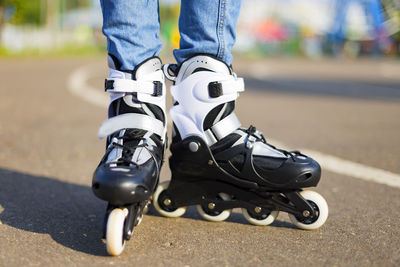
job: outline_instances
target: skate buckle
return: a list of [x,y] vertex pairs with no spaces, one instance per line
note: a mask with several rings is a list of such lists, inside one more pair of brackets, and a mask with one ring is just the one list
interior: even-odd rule
[[222,84],[217,81],[213,82],[211,82],[208,84],[208,88],[209,96],[212,98],[216,98],[223,95],[223,91]]
[[246,143],[246,147],[247,149],[251,149],[253,147],[254,143],[254,141],[250,140],[249,139]]
[[114,89],[114,80],[111,80],[105,79],[105,90],[107,93],[107,90],[112,89],[110,90]]
[[153,82],[154,86],[154,94],[153,92],[152,96],[161,96],[162,94],[162,90],[163,84],[159,81],[155,81]]
[[[256,141],[256,139],[252,136],[248,136],[246,143],[246,147],[247,149],[251,149],[254,145],[254,144]],[[252,125],[251,127],[253,127]],[[255,130],[255,127],[254,128]]]
[[142,144],[140,145],[147,146],[148,146],[148,141],[145,139],[144,138],[141,142]]

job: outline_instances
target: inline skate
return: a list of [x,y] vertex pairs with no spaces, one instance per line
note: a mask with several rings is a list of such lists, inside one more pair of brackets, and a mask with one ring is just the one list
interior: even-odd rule
[[246,220],[255,225],[269,225],[277,218],[279,211],[287,212],[292,222],[301,229],[317,229],[325,223],[328,215],[328,207],[324,198],[314,191],[302,190],[302,188],[316,186],[320,180],[321,168],[317,162],[297,151],[290,152],[274,147],[267,142],[262,133],[253,126],[244,129],[234,113],[235,102],[240,92],[244,92],[244,83],[242,78],[238,78],[229,66],[213,57],[206,55],[198,55],[183,62],[179,68],[175,65],[164,65],[163,70],[168,79],[172,80],[171,92],[174,102],[170,112],[173,122],[173,137],[170,147],[172,155],[169,160],[172,177],[170,181],[160,183],[153,197],[153,205],[160,214],[169,217],[179,217],[185,213],[187,206],[195,205],[200,215],[205,219],[211,221],[223,221],[229,217],[233,208],[240,208]]
[[131,239],[133,228],[141,222],[143,214],[152,195],[157,186],[165,149],[167,143],[166,134],[165,98],[166,92],[163,73],[161,69],[161,61],[156,57],[148,59],[131,71],[127,72],[119,70],[118,61],[110,56],[109,61],[110,74],[105,83],[105,91],[110,93],[111,101],[108,111],[108,119],[100,126],[98,135],[101,139],[107,137],[106,152],[94,173],[92,183],[92,190],[97,197],[108,202],[105,218],[104,229],[104,237],[106,241],[107,252],[111,255],[120,255],[125,247],[125,241]]

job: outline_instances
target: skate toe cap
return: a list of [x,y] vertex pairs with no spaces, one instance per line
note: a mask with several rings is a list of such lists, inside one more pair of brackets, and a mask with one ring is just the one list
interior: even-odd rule
[[140,168],[133,168],[119,167],[111,168],[103,166],[99,166],[94,173],[92,184],[92,189],[95,195],[101,199],[105,200],[114,205],[121,205],[130,204],[148,199],[151,195],[157,182],[157,173],[141,166]]

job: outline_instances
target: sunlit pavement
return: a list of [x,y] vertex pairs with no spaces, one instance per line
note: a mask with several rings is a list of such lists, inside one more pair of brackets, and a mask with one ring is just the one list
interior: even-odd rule
[[[366,266],[371,265],[398,266],[400,262],[400,209],[399,188],[371,182],[325,170],[319,186],[315,189],[327,199],[330,210],[328,221],[321,229],[314,231],[297,230],[290,222],[286,214],[281,213],[277,221],[267,227],[257,227],[248,224],[238,211],[225,222],[215,223],[203,221],[193,208],[183,218],[171,219],[160,217],[151,209],[133,235],[121,257],[108,257],[101,237],[103,214],[106,205],[92,195],[90,185],[92,172],[103,154],[104,142],[97,139],[97,128],[105,118],[106,108],[94,105],[71,93],[69,86],[71,74],[79,68],[89,64],[92,71],[86,82],[101,95],[106,70],[104,59],[1,60],[0,65],[1,80],[0,91],[0,266],[31,265],[80,265],[225,266],[312,265]],[[265,137],[294,149],[298,148],[316,151],[400,175],[400,62],[363,59],[359,61],[331,60],[312,61],[288,59],[267,59],[262,61],[237,60],[234,66],[237,73],[246,77],[247,91],[242,94],[237,104],[237,113],[244,126],[252,124],[264,132]],[[165,163],[161,180],[168,179],[169,171]]]

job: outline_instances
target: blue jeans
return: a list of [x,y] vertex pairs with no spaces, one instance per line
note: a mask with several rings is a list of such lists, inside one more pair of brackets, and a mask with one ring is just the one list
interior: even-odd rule
[[[108,52],[119,60],[121,70],[132,70],[139,64],[148,58],[159,55],[162,45],[159,35],[160,24],[158,0],[100,0],[103,14],[103,32],[107,39],[107,46]],[[179,20],[180,42],[180,47],[173,52],[178,65],[187,59],[197,54],[210,54],[230,65],[232,61],[231,49],[235,41],[235,30],[242,0],[182,0]]]

